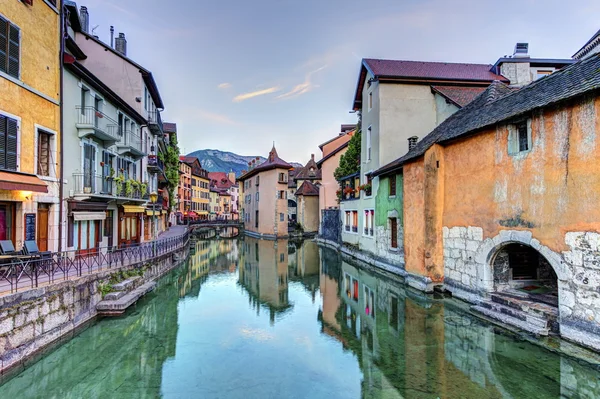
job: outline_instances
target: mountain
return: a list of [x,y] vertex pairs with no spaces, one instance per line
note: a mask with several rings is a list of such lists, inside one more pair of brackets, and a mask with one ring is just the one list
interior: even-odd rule
[[[242,170],[248,170],[248,163],[257,157],[255,156],[244,156],[229,152],[211,149],[205,149],[203,150],[198,150],[188,154],[188,156],[193,156],[199,159],[203,168],[210,172],[228,172],[232,170],[237,174],[235,175],[240,177]],[[302,167],[302,165],[298,163],[290,162],[294,167]],[[259,157],[259,163],[265,162],[267,158]]]

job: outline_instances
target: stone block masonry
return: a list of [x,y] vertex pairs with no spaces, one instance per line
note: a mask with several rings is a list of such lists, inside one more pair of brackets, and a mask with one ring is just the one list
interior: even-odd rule
[[556,252],[544,245],[527,230],[501,230],[496,236],[484,239],[483,228],[470,226],[443,227],[444,265],[444,287],[456,297],[477,304],[488,299],[490,293],[502,291],[509,288],[509,260],[507,254],[501,250],[507,245],[516,243],[530,247],[537,251],[544,260],[543,264],[549,265],[557,277],[560,336],[596,350],[600,350],[600,234],[596,232],[567,232],[564,237],[568,250],[561,253]]
[[[26,363],[38,357],[61,341],[69,339],[79,330],[84,327],[97,316],[96,306],[103,299],[98,287],[108,280],[113,273],[138,267],[145,266],[141,263],[120,268],[115,268],[47,286],[0,297],[0,373],[12,375],[21,371]],[[188,249],[186,245],[155,260],[144,274],[143,279],[147,282],[154,281],[179,264],[187,255]]]

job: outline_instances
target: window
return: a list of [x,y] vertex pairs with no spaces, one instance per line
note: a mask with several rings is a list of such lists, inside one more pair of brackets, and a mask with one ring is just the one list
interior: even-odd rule
[[279,173],[279,176],[278,181],[281,183],[286,183],[288,179],[287,178],[287,173]]
[[358,231],[358,211],[352,211],[352,232],[357,233]]
[[[285,257],[284,253],[280,253],[280,263],[283,263],[285,258]],[[280,283],[282,286],[284,282],[281,275],[280,277]]]
[[522,122],[517,125],[518,139],[519,147],[519,151],[525,151],[529,150],[528,135],[527,128],[527,124],[526,122]]
[[287,192],[283,190],[282,191],[278,191],[277,196],[278,199],[286,199],[287,196]]
[[95,163],[96,149],[92,144],[83,143],[83,186],[84,190],[91,192],[95,192]]
[[553,71],[551,70],[538,70],[536,74],[536,80],[542,78],[551,74],[552,74]]
[[398,248],[397,235],[398,231],[397,230],[398,226],[397,225],[397,218],[389,218],[390,222],[390,226],[391,234],[390,239],[391,237],[390,247],[394,249]]
[[396,194],[396,175],[392,175],[388,177],[389,183],[389,196],[395,196]]
[[284,213],[280,213],[280,221],[283,222],[285,220],[284,215]]
[[527,152],[531,150],[532,146],[531,135],[531,126],[529,121],[525,120],[517,123],[513,125],[509,125],[508,130],[508,151],[509,155],[516,155],[523,152]]
[[42,130],[38,130],[37,161],[37,174],[43,176],[50,176],[51,160],[51,139],[52,135],[47,132]]
[[13,77],[19,79],[20,71],[20,29],[5,19],[0,16],[0,71],[4,72]]
[[368,110],[370,111],[372,109],[373,105],[373,94],[374,93],[370,92],[368,94]]
[[374,234],[374,210],[370,209],[372,210],[365,210],[364,213],[364,226],[363,235],[368,236],[373,236]]
[[366,157],[367,161],[370,161],[371,159],[371,139],[372,129],[370,125],[367,130],[366,141]]
[[351,221],[351,211],[345,211],[345,229],[346,231],[350,231]]
[[81,105],[81,114],[84,115],[85,115],[85,109],[87,101],[87,98],[89,91],[87,88],[83,87],[81,89],[81,101],[80,99]]
[[256,186],[259,186],[260,182],[260,176],[257,176],[256,179]]
[[0,169],[17,171],[17,154],[18,132],[18,121],[8,117],[0,115]]

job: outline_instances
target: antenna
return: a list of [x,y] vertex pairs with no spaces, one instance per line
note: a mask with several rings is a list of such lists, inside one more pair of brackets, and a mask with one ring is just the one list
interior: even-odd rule
[[95,34],[95,30],[100,26],[98,25],[97,25],[93,27],[91,31],[92,35],[92,36],[96,36]]

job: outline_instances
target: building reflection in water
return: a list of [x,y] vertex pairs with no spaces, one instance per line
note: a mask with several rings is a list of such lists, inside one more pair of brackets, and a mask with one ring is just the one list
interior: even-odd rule
[[320,289],[322,304],[318,318],[322,325],[322,332],[334,337],[357,356],[363,373],[362,389],[363,397],[431,398],[541,398],[600,397],[600,385],[597,373],[566,357],[562,357],[527,342],[517,342],[492,326],[468,315],[451,299],[435,299],[407,288],[395,276],[375,274],[341,259],[335,251],[321,248]]
[[242,248],[240,252],[238,273],[239,277],[238,282],[248,293],[249,302],[259,315],[262,307],[268,311],[271,324],[275,323],[276,315],[290,311],[293,307],[288,298],[288,240],[261,240],[249,237],[245,237],[241,244]]

